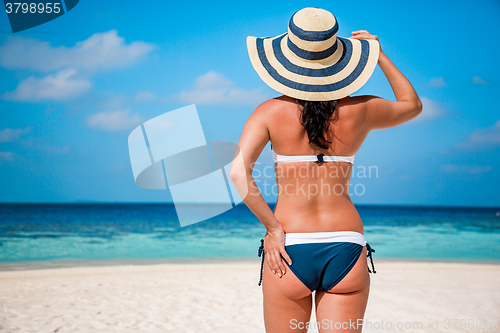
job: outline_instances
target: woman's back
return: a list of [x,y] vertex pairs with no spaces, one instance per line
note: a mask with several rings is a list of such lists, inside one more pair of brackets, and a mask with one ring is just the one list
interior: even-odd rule
[[[312,162],[279,163],[275,165],[276,180],[278,191],[278,199],[274,213],[282,225],[285,232],[341,231],[346,230],[364,232],[361,220],[349,197],[350,179],[353,165],[345,162],[327,162],[320,164]],[[268,102],[266,115],[270,139],[275,154],[288,156],[303,155],[348,156],[355,155],[369,132],[361,124],[363,120],[363,104],[358,97],[341,99],[337,104],[329,128],[323,137],[330,142],[328,149],[313,149],[309,143],[308,135],[300,120],[302,106],[294,99],[286,96],[282,96]]]

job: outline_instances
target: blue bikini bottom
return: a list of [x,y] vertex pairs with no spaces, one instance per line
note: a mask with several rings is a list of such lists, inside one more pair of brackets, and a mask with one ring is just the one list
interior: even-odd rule
[[[350,271],[354,266],[360,256],[364,246],[366,245],[373,269],[373,273],[375,273],[371,252],[375,252],[365,241],[363,234],[351,231],[340,231],[338,232],[289,233],[285,233],[285,248],[292,261],[291,267],[284,259],[284,261],[289,268],[311,291],[318,290],[329,290],[339,283]],[[259,257],[263,249],[263,240],[261,240],[261,249],[259,249]],[[264,258],[263,256],[261,268],[261,281]]]

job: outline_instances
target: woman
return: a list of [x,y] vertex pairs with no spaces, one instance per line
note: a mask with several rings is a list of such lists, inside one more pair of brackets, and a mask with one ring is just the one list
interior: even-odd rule
[[[266,84],[285,95],[262,103],[248,119],[239,142],[241,157],[232,162],[231,178],[240,193],[245,193],[244,202],[267,228],[263,243],[265,258],[262,280],[266,332],[306,332],[312,309],[312,292],[315,291],[316,321],[321,332],[338,331],[360,332],[368,298],[370,281],[365,251],[371,252],[364,238],[363,223],[349,196],[349,184],[354,156],[371,130],[397,126],[417,116],[422,111],[422,104],[411,84],[381,50],[377,37],[364,30],[354,32],[350,39],[337,37],[338,23],[330,12],[316,8],[305,8],[294,14],[290,21],[287,33],[274,38],[262,38],[248,37],[247,44],[252,65]],[[252,179],[252,167],[269,140],[274,155],[278,197],[274,213],[270,209]],[[374,96],[347,96],[360,88],[370,77],[378,62],[393,90],[397,101],[390,101]]]

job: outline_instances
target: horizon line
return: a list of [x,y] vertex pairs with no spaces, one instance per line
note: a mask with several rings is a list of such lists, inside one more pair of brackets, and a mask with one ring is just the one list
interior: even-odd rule
[[[155,204],[159,205],[163,204],[174,205],[174,202],[166,202],[144,201],[104,201],[82,200],[76,201],[68,201],[34,202],[1,202],[0,200],[0,205],[11,204]],[[466,205],[443,205],[421,204],[415,204],[407,203],[409,204],[386,203],[352,203],[356,206],[380,206],[403,207],[417,207],[448,208],[495,208],[500,209],[500,205],[498,206],[490,205],[492,206]],[[207,203],[187,202],[177,203],[178,204],[202,204],[206,205],[219,204],[225,204],[215,202]],[[275,205],[277,202],[265,202],[269,205]]]

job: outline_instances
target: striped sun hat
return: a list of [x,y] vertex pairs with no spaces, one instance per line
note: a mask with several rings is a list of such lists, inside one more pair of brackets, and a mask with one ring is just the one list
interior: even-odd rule
[[262,80],[273,89],[285,95],[299,99],[313,101],[324,101],[340,99],[349,95],[361,88],[369,79],[377,65],[379,53],[379,45],[377,40],[362,40],[337,37],[338,23],[333,14],[325,10],[317,8],[304,8],[293,15],[289,22],[288,32],[276,37],[268,38],[247,37],[248,52],[252,65]]

